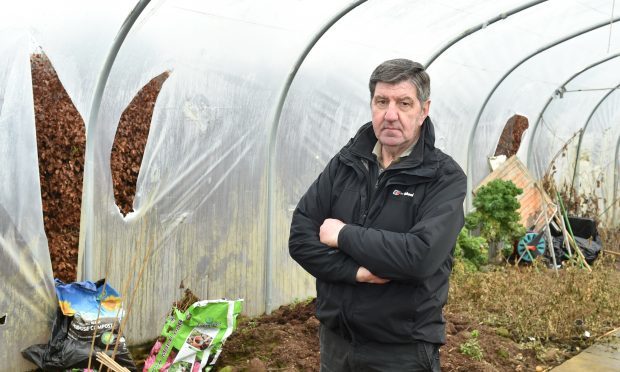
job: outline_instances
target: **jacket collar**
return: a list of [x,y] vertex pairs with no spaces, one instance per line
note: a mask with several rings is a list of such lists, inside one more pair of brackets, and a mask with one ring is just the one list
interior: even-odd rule
[[[392,170],[400,170],[408,173],[412,172],[418,175],[433,176],[437,168],[437,160],[434,148],[435,138],[434,125],[428,116],[423,123],[420,136],[410,155],[405,158],[402,161],[387,169]],[[341,151],[341,155],[348,157],[348,155],[373,161],[375,161],[372,151],[377,141],[374,131],[372,127],[372,122],[368,122],[362,126],[352,140]],[[423,165],[422,169],[418,169],[420,165]]]

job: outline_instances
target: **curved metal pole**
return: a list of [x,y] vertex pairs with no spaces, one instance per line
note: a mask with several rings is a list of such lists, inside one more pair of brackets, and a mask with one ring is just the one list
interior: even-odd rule
[[[581,149],[581,145],[583,140],[585,130],[586,130],[594,114],[605,100],[620,87],[620,83],[612,89],[610,89],[608,93],[604,95],[601,99],[594,107],[584,125],[580,133],[575,158],[575,163],[574,170],[571,183],[571,190],[573,190],[575,186],[576,175],[578,171],[579,157]],[[571,194],[571,200],[574,193],[573,191]]]
[[529,8],[547,1],[549,0],[539,0],[535,1],[532,1],[502,13],[476,26],[474,26],[464,31],[459,35],[448,42],[431,56],[424,66],[426,69],[442,54],[452,46],[458,42],[474,33],[483,29],[492,24],[505,19],[513,15]]
[[324,34],[337,22],[351,11],[368,0],[359,0],[352,3],[343,9],[322,26],[299,56],[289,72],[286,81],[280,94],[276,108],[274,113],[270,132],[268,154],[268,179],[266,220],[267,236],[265,250],[265,312],[270,314],[272,302],[272,277],[271,272],[273,267],[272,248],[274,241],[273,220],[275,208],[275,175],[276,171],[275,164],[277,132],[284,104],[292,83],[301,65],[309,53]]
[[619,134],[618,138],[615,151],[615,158],[614,179],[613,204],[612,210],[613,212],[612,217],[612,221],[616,214],[616,207],[618,203],[617,195],[618,183],[618,169],[620,166],[619,158],[620,152],[620,136]]
[[120,28],[117,34],[100,73],[96,86],[86,127],[86,144],[84,174],[84,182],[83,197],[80,228],[85,234],[82,253],[83,257],[82,263],[83,269],[80,276],[82,280],[88,280],[92,279],[93,271],[92,243],[93,237],[93,227],[86,223],[87,210],[90,212],[93,206],[93,182],[94,166],[93,162],[94,152],[93,139],[91,134],[97,120],[104,90],[113,64],[123,42],[137,19],[151,0],[140,0],[129,14]]
[[490,99],[497,89],[509,75],[524,63],[533,57],[551,48],[576,37],[618,21],[620,17],[616,17],[610,21],[600,22],[594,25],[559,39],[538,49],[521,60],[509,69],[498,81],[489,93],[483,103],[479,111],[469,137],[468,146],[467,175],[468,174],[467,180],[468,192],[466,196],[468,210],[472,208],[472,203],[470,194],[472,189],[472,174],[473,154],[472,150],[474,137],[481,117]]
[[[526,160],[526,165],[528,166],[533,163],[532,154],[533,140],[540,124],[542,120],[542,118],[548,107],[553,100],[554,96],[552,95],[547,101],[543,108],[540,112],[534,125],[532,129],[532,133],[529,138],[528,149]],[[573,80],[585,72],[591,69],[612,59],[619,57],[620,53],[616,53],[594,63],[584,68],[578,72],[573,75],[558,87],[555,91],[559,91],[563,89]]]

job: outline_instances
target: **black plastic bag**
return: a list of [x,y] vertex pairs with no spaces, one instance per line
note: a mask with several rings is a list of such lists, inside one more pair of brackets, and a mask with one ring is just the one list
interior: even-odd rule
[[[556,262],[557,264],[561,264],[564,261],[568,260],[570,257],[567,250],[565,249],[563,236],[554,236],[552,239],[553,248],[555,256]],[[551,257],[548,250],[545,255],[549,262],[552,262]]]
[[[598,257],[602,249],[602,242],[597,230],[596,222],[593,219],[573,216],[569,216],[568,219],[577,245],[584,256],[587,263],[591,265]],[[553,238],[553,247],[556,258],[556,263],[561,265],[561,262],[569,259],[568,252],[564,245],[564,240],[562,232],[556,228],[551,224],[551,231]],[[545,257],[551,262],[551,256],[546,252]],[[573,249],[572,244],[570,249]]]
[[[73,316],[66,316],[59,305],[57,309],[50,339],[47,344],[39,344],[30,346],[22,351],[22,356],[45,371],[62,371],[73,368],[87,368],[90,355],[94,323],[82,320],[79,315]],[[107,354],[111,356],[114,348],[114,344],[118,333],[118,322],[113,319],[104,318],[97,320],[97,335],[91,359],[91,369],[97,370],[100,363],[96,361],[96,352],[105,351],[106,345],[109,345]],[[132,371],[136,371],[136,367],[122,337],[114,358],[116,362]],[[96,282],[98,288],[103,285],[103,280]]]
[[[583,254],[587,263],[591,265],[598,257],[602,248],[600,241],[589,239],[585,239],[575,235],[575,241],[578,247]],[[564,243],[564,238],[561,236],[557,237],[553,237],[553,247],[556,259],[556,263],[558,264],[569,259],[570,257]],[[546,254],[547,259],[551,262],[548,254]],[[574,251],[572,254],[576,254]]]
[[585,239],[575,235],[575,241],[577,245],[583,254],[585,259],[587,263],[591,265],[597,258],[601,250],[602,246],[600,241],[596,241],[591,239]]

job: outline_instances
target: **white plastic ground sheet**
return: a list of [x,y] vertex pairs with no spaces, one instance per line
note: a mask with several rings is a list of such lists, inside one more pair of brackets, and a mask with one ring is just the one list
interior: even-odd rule
[[[612,203],[618,193],[619,82],[620,5],[612,15],[613,0],[513,1],[298,0],[192,1],[152,1],[127,19],[136,3],[121,1],[30,2],[4,17],[0,27],[0,229],[2,274],[8,289],[0,295],[0,312],[9,314],[0,336],[8,347],[0,351],[0,359],[10,360],[18,371],[24,364],[15,356],[26,344],[44,340],[54,307],[51,266],[43,229],[28,55],[37,47],[46,53],[87,126],[87,151],[81,224],[79,278],[96,280],[106,276],[125,296],[129,313],[126,334],[131,345],[155,338],[171,303],[182,295],[181,284],[203,299],[245,298],[244,312],[253,316],[314,293],[314,280],[289,258],[287,245],[290,217],[299,198],[329,160],[370,117],[367,81],[372,69],[387,58],[406,57],[427,65],[431,80],[431,117],[436,125],[437,145],[455,158],[467,173],[472,188],[490,172],[488,164],[507,120],[518,113],[530,121],[517,154],[536,177],[542,177],[554,160],[556,180],[597,197],[597,207],[610,224],[618,214]],[[120,116],[139,90],[162,72],[170,73],[157,99],[138,181],[133,213],[123,216],[114,202],[109,158]],[[20,346],[10,342],[15,326],[32,325],[33,314],[38,326],[30,341],[22,337]],[[565,156],[555,156],[580,129],[584,133],[568,143]],[[104,84],[100,101],[95,94],[98,81]],[[109,57],[110,69],[107,75],[103,65]],[[127,32],[118,33],[126,19]]]

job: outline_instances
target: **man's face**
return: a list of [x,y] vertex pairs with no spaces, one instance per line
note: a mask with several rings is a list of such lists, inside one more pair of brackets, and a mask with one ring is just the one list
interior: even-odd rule
[[372,118],[373,129],[375,134],[382,146],[403,151],[413,144],[420,137],[421,126],[428,113],[431,100],[427,100],[422,107],[418,99],[415,86],[409,80],[394,84],[390,84],[379,81],[376,85],[374,95],[371,102]]

